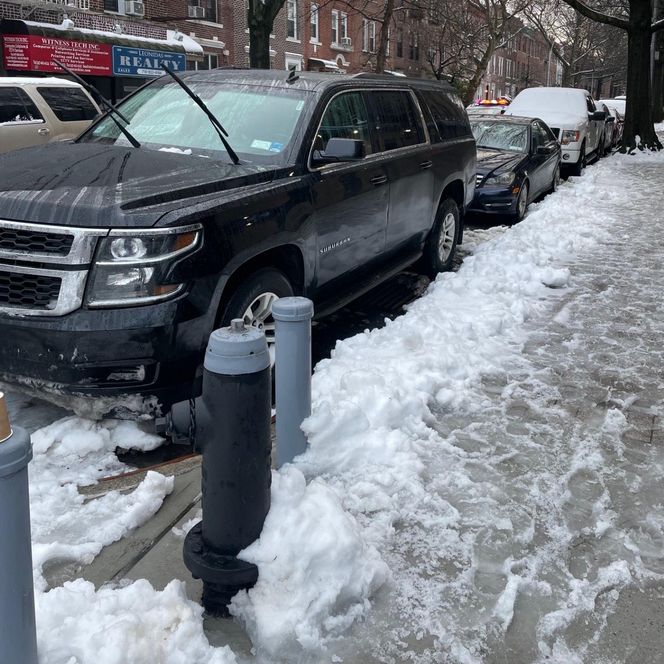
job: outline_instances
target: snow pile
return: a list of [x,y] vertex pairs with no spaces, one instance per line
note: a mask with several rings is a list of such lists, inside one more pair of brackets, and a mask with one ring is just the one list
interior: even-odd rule
[[173,581],[161,592],[156,592],[147,581],[141,580],[122,588],[103,588],[96,592],[91,583],[78,579],[44,594],[37,594],[36,605],[39,628],[38,647],[42,664],[236,664],[236,658],[229,648],[214,648],[209,645],[202,628],[202,607],[188,600],[181,582]]
[[260,573],[256,586],[247,594],[239,594],[233,601],[232,612],[243,618],[252,641],[261,651],[273,656],[302,649],[313,651],[323,648],[329,639],[342,633],[357,619],[363,616],[370,607],[368,599],[388,576],[388,571],[375,549],[366,543],[355,519],[343,510],[338,496],[320,480],[316,479],[307,484],[302,472],[288,465],[280,473],[273,473],[272,503],[261,538],[243,552],[242,558],[258,565]]
[[32,433],[34,459],[29,466],[33,561],[36,589],[44,592],[48,587],[43,575],[44,567],[51,563],[72,561],[83,564],[90,563],[103,547],[120,539],[132,529],[146,522],[160,507],[166,495],[173,490],[173,478],[149,471],[143,481],[133,490],[127,493],[112,491],[90,500],[78,491],[78,486],[93,484],[105,476],[123,471],[126,467],[120,463],[114,453],[115,448],[150,450],[164,442],[160,437],[143,432],[135,423],[111,420],[96,422],[76,417],[67,417]]

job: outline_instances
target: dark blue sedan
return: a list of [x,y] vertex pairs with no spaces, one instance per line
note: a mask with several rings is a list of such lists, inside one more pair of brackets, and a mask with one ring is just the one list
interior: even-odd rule
[[518,222],[524,217],[529,203],[545,193],[556,190],[560,181],[561,149],[553,133],[542,120],[524,117],[487,115],[472,117],[470,122],[477,146],[477,170],[475,196],[470,208],[471,212],[505,215]]

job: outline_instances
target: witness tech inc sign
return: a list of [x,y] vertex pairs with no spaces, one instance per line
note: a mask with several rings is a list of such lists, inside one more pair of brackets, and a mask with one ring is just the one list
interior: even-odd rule
[[137,48],[113,46],[113,74],[117,76],[136,76],[140,77],[153,76],[157,77],[163,74],[162,63],[177,72],[186,70],[186,56],[181,53],[159,51]]

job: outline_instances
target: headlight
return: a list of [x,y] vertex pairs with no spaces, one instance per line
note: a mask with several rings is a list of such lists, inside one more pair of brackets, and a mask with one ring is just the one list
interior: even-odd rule
[[563,130],[561,133],[561,139],[560,141],[562,145],[566,145],[570,143],[574,143],[580,141],[580,132],[575,130]]
[[514,182],[515,176],[515,172],[507,172],[499,175],[492,176],[485,179],[484,184],[488,186],[510,186]]
[[168,275],[174,260],[193,251],[200,245],[202,230],[200,225],[186,227],[140,231],[115,230],[100,241],[88,289],[87,304],[92,307],[125,306],[149,303],[163,300],[176,295],[183,290],[185,283],[169,283]]

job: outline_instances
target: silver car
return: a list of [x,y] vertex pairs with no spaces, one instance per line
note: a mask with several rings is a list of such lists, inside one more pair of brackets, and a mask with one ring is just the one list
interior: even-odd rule
[[73,139],[85,130],[99,113],[99,108],[85,89],[77,83],[55,77],[43,78],[9,77],[0,77],[0,153],[26,147],[36,146],[51,142]]

